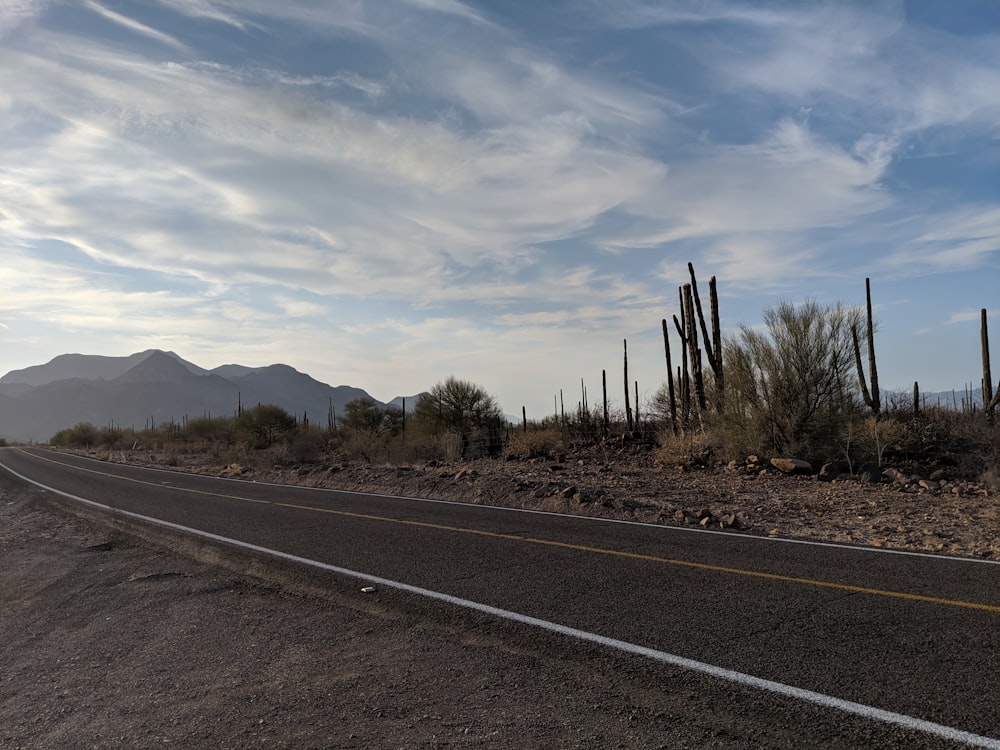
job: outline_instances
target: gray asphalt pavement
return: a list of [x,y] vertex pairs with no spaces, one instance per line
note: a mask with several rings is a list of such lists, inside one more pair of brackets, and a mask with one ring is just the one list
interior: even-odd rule
[[0,448],[0,465],[47,487],[116,508],[424,589],[691,660],[989,738],[1000,737],[1000,565],[990,562],[813,544],[450,503],[251,483],[133,467],[33,449]]

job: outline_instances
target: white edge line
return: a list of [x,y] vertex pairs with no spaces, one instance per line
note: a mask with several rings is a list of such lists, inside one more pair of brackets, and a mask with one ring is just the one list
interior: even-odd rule
[[104,511],[217,542],[417,595],[613,649],[744,686],[862,717],[871,720],[933,735],[952,741],[989,750],[1000,750],[1000,739],[987,737],[933,722],[739,672],[639,645],[446,594],[318,561],[117,508],[55,489],[24,476],[0,463],[0,467],[21,479],[43,489]]
[[322,487],[313,487],[264,482],[228,477],[217,477],[211,475],[123,463],[102,461],[89,457],[50,451],[62,455],[69,455],[94,462],[142,470],[220,481],[287,488],[317,492],[338,493],[366,497],[374,497],[495,510],[516,513],[556,516],[594,522],[645,527],[659,529],[669,532],[680,532],[717,535],[746,540],[804,545],[879,554],[918,557],[947,562],[1000,565],[1000,559],[995,560],[856,545],[716,530],[701,528],[694,528],[564,513],[449,500],[377,493]]

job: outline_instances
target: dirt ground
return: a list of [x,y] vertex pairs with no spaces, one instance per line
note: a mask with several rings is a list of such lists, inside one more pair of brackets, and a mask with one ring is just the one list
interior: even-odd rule
[[[766,695],[733,697],[708,678],[650,665],[640,668],[610,654],[401,595],[365,595],[355,582],[295,571],[78,511],[66,503],[0,475],[0,748],[284,747],[289,748],[435,747],[726,748],[775,747],[940,747],[919,736],[888,738],[862,722]],[[595,455],[569,461],[481,461],[449,466],[382,467],[334,463],[250,471],[238,465],[213,466],[196,457],[131,454],[126,460],[267,481],[290,482],[678,524],[1000,559],[1000,497],[970,483],[869,485],[784,475],[756,467],[681,472],[634,456],[625,461]]]

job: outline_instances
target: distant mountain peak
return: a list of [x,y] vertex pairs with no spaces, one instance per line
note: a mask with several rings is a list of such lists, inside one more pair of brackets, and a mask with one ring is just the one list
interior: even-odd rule
[[151,350],[145,358],[132,368],[112,381],[116,383],[165,382],[198,377],[193,371],[184,364],[176,354],[164,352],[160,350]]

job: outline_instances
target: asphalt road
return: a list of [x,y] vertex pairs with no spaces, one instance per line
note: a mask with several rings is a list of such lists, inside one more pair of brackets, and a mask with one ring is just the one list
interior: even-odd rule
[[956,740],[1000,748],[1000,720],[1000,565],[991,562],[804,543],[459,504],[234,481],[133,467],[33,449],[0,448],[0,466],[55,490],[123,510],[425,590],[556,625],[574,638],[577,632],[638,648],[640,659],[663,653],[719,668],[721,681],[734,674],[751,676],[831,699],[831,713],[842,700],[901,716],[919,730],[923,721],[956,731]]

